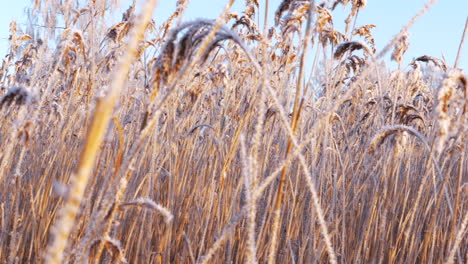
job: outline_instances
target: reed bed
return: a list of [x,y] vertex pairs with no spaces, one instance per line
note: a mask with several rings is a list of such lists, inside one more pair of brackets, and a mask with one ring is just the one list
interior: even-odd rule
[[[267,1],[246,0],[241,14],[231,10],[234,0],[226,1],[226,6],[217,17],[186,21],[183,16],[190,0],[175,0],[174,12],[166,22],[151,19],[157,0],[121,2],[130,6],[115,23],[118,0],[56,1],[34,1],[30,14],[36,21],[20,29],[14,20],[10,25],[9,48],[0,69],[0,263],[418,263],[466,263],[468,259],[467,227],[468,219],[468,150],[467,75],[456,65],[424,53],[405,66],[403,60],[411,40],[408,30],[436,1],[430,0],[383,49],[377,50],[372,32],[378,25],[360,25],[358,15],[367,1],[327,1],[283,0],[277,8]],[[333,21],[335,8],[346,8],[348,15],[345,21]],[[388,55],[399,64],[397,69],[388,68],[383,60]],[[335,29],[337,23],[345,23],[345,33]],[[268,26],[269,17],[275,22]]]

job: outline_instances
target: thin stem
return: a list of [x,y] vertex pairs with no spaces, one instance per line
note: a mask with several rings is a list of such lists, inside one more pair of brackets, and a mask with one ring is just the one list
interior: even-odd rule
[[467,31],[468,25],[468,16],[465,23],[464,29],[461,40],[459,46],[455,62],[454,64],[454,68],[457,68],[458,66],[459,60],[461,56],[462,52],[462,50],[463,46]]
[[126,51],[120,61],[119,66],[115,72],[110,91],[102,100],[98,102],[84,148],[81,154],[77,171],[72,177],[70,192],[64,206],[61,210],[58,216],[58,220],[52,229],[55,238],[48,248],[46,258],[46,263],[61,263],[63,258],[63,254],[71,231],[74,225],[76,216],[78,214],[85,188],[91,175],[100,146],[105,134],[117,101],[125,84],[130,67],[137,53],[137,48],[146,28],[146,26],[150,20],[158,0],[148,0],[146,3],[139,20],[135,27],[127,45]]
[[[299,103],[302,90],[303,77],[304,73],[306,56],[307,55],[308,45],[312,29],[311,25],[312,21],[312,13],[315,5],[313,0],[310,3],[310,7],[308,11],[308,19],[307,24],[306,33],[303,40],[303,49],[300,62],[299,75],[297,81],[295,97],[293,111],[291,127],[293,134],[295,133],[300,114],[300,110],[301,108]],[[268,261],[271,264],[275,262],[276,251],[278,231],[280,223],[281,209],[282,202],[283,198],[283,190],[285,182],[286,177],[287,167],[283,167],[278,188],[277,193],[274,209],[274,216],[271,242]],[[286,153],[286,157],[289,155],[292,149],[292,139],[288,138]]]

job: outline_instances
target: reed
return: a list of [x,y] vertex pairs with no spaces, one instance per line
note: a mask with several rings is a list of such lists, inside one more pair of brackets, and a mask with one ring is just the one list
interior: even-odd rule
[[[380,25],[360,24],[359,15],[367,1],[335,1],[283,0],[276,7],[272,1],[242,1],[242,10],[231,10],[235,0],[226,1],[225,9],[215,18],[184,19],[190,0],[174,0],[174,9],[166,22],[151,18],[157,1],[130,1],[122,8],[122,18],[115,22],[118,1],[44,1],[35,1],[29,15],[37,18],[34,24],[24,26],[14,21],[10,25],[9,49],[0,68],[0,263],[383,263],[464,263],[468,252],[466,240],[468,198],[466,185],[468,130],[466,73],[457,68],[460,55],[454,63],[423,53],[404,66],[410,41],[406,32],[436,1],[431,0],[381,49],[377,49],[373,33]],[[385,66],[382,60],[389,52],[398,65],[397,69]],[[338,8],[344,8],[345,22],[332,19]],[[338,30],[338,23],[343,23],[344,32]]]

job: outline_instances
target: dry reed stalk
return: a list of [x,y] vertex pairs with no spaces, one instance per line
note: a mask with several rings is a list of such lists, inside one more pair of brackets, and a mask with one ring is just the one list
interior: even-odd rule
[[[267,111],[265,102],[266,98],[265,86],[267,85],[266,76],[266,72],[263,72],[262,77],[262,83],[259,88],[260,95],[258,103],[260,106],[258,113],[257,123],[255,129],[253,140],[252,152],[255,165],[257,164],[260,153],[260,146],[266,119],[266,113]],[[261,174],[259,171],[259,166],[254,166],[254,168],[257,168],[252,175],[253,179],[252,183],[255,190],[258,184],[258,179]],[[264,63],[267,63],[266,56],[264,58]],[[265,54],[267,54],[266,49],[265,50]]]
[[[303,150],[310,142],[315,136],[312,132],[299,146],[293,136],[293,142],[295,142],[296,148],[292,154],[290,155],[268,176],[265,179],[255,191],[254,196],[254,201],[258,201],[258,200],[269,185],[277,178],[287,165],[291,163],[293,159],[297,158]],[[242,209],[236,216],[232,218],[231,222],[223,229],[223,231],[214,244],[210,249],[203,259],[204,263],[210,260],[213,255],[216,251],[222,244],[226,240],[228,235],[233,231],[233,229],[239,222],[248,212],[247,205],[245,205]],[[270,88],[268,91],[271,93],[273,98],[278,98],[274,91]],[[324,230],[324,236],[328,238],[328,231]],[[291,135],[291,127],[287,126],[289,135]],[[285,110],[281,107],[283,116],[286,116]],[[283,123],[287,123],[286,118],[284,118]],[[276,101],[276,105],[280,105],[279,101]],[[321,214],[318,215],[323,214],[321,209],[318,209]]]
[[[20,108],[17,118],[19,123],[18,127],[23,127],[31,120],[36,120],[40,114],[40,110],[44,107],[57,75],[58,64],[56,64],[51,71],[52,72],[45,88],[42,92],[42,95],[36,107],[32,113],[27,113],[27,107]],[[3,179],[6,172],[7,174],[7,168],[10,168],[10,165],[6,165],[11,161],[11,155],[13,154],[15,145],[12,141],[21,131],[16,131],[11,133],[12,137],[6,139],[8,143],[3,150],[4,155],[1,156],[0,169],[0,183]],[[15,21],[12,21],[10,25],[10,53],[8,62],[13,59],[13,53],[20,47],[19,45],[20,41],[18,40],[17,33],[18,28]],[[15,89],[15,96],[12,92],[9,97],[3,97],[1,101],[5,104],[10,102],[12,96],[22,104],[25,93],[24,93],[23,89]],[[33,78],[37,76],[42,64],[41,60],[36,60],[37,68],[34,69]],[[63,50],[58,57],[60,61],[64,56]],[[35,130],[35,122],[32,122],[33,126],[30,130]],[[45,49],[45,45],[42,45],[41,49]],[[28,98],[25,102],[32,102]],[[33,98],[32,96],[28,96],[29,98]],[[25,147],[22,151],[26,151]]]
[[269,5],[269,0],[265,0],[265,6],[264,23],[264,36],[267,35],[268,29],[268,21]]
[[234,217],[231,220],[227,226],[223,228],[223,230],[216,240],[214,244],[210,247],[205,255],[200,257],[200,258],[197,262],[197,263],[206,264],[210,261],[214,254],[221,246],[226,240],[233,229],[239,222],[247,212],[247,208],[245,207],[244,206],[243,210]]
[[196,262],[193,252],[191,245],[191,241],[188,238],[185,232],[183,232],[183,234],[184,240],[185,240],[189,251],[189,255],[190,257],[191,263],[195,264]]
[[436,240],[436,234],[434,234],[434,230],[437,225],[437,218],[439,213],[439,209],[442,201],[443,194],[446,194],[448,204],[450,209],[451,214],[453,215],[453,212],[446,187],[447,182],[450,178],[447,173],[444,178],[440,187],[440,190],[437,196],[436,203],[434,207],[434,211],[430,220],[428,228],[429,230],[426,229],[426,233],[424,237],[422,249],[422,253],[421,261],[425,263],[428,259],[431,263],[433,254],[429,257],[427,256],[430,243]]
[[461,152],[462,154],[460,159],[460,163],[457,182],[456,187],[454,202],[454,210],[452,223],[453,227],[451,231],[450,240],[455,241],[457,222],[458,211],[460,206],[459,202],[460,202],[461,189],[463,170],[465,162],[465,147],[462,147]]
[[467,33],[468,27],[468,16],[465,23],[464,30],[462,36],[457,53],[456,59],[454,63],[454,68],[456,68],[458,67],[458,63],[461,56],[464,42]]
[[[252,164],[253,168],[252,173],[252,179],[250,184],[252,185],[249,195],[249,200],[250,206],[248,218],[249,224],[248,232],[249,240],[248,240],[250,251],[249,253],[250,257],[250,262],[258,262],[256,258],[257,246],[255,228],[255,219],[257,212],[256,204],[257,200],[255,196],[257,192],[258,181],[262,174],[261,171],[260,149],[265,123],[268,120],[266,103],[267,95],[265,88],[268,84],[267,79],[267,72],[266,70],[262,72],[258,72],[261,76],[261,83],[259,88],[260,96],[258,102],[259,106],[257,122],[254,133],[252,150],[253,156]],[[263,65],[268,65],[269,61],[268,52],[269,45],[268,40],[268,0],[266,2],[264,21],[263,40],[260,47],[262,50],[263,55],[262,62]]]
[[114,116],[113,120],[115,127],[116,128],[119,140],[119,146],[118,151],[117,158],[115,162],[114,168],[116,168],[114,172],[111,180],[115,179],[119,172],[120,166],[121,165],[124,153],[124,133],[121,125],[118,118]]
[[[307,26],[305,35],[303,39],[303,47],[299,69],[299,74],[297,80],[291,125],[292,136],[294,136],[299,118],[301,108],[300,105],[300,97],[302,92],[302,86],[305,63],[309,40],[312,33],[312,27],[311,27],[313,7],[315,6],[315,1],[311,0],[309,4]],[[268,263],[272,264],[275,263],[278,231],[279,229],[281,212],[281,208],[283,197],[283,187],[285,183],[287,169],[288,168],[284,167],[281,175],[276,197],[274,208],[273,224],[272,228],[271,237],[272,237],[269,251],[268,259]],[[292,139],[289,138],[287,143],[286,156],[288,156],[292,149]]]
[[[127,187],[128,182],[131,175],[130,168],[132,168],[136,161],[138,151],[144,146],[144,142],[158,120],[161,112],[161,108],[168,98],[172,91],[174,91],[177,83],[185,73],[187,71],[193,67],[195,61],[198,61],[207,48],[209,44],[219,28],[221,28],[225,15],[234,2],[234,0],[231,0],[225,7],[222,13],[214,23],[213,27],[208,35],[203,40],[197,52],[185,66],[180,69],[177,78],[174,78],[169,90],[166,94],[162,96],[158,103],[154,107],[152,118],[148,120],[146,125],[141,132],[133,146],[122,163],[120,171],[124,174],[117,186],[116,190],[108,193],[107,204],[104,205],[101,213],[97,218],[97,233],[105,235],[110,232],[111,224],[116,212],[116,205],[119,204]],[[98,256],[102,253],[103,245],[100,245],[97,256]]]
[[451,249],[446,261],[447,264],[453,264],[454,262],[455,255],[460,244],[465,236],[466,231],[468,224],[468,212],[466,212],[461,225],[456,236],[456,238]]
[[[312,196],[313,208],[317,216],[321,234],[323,236],[330,263],[337,263],[337,259],[332,245],[327,225],[325,219],[323,211],[321,207],[320,202],[312,176],[308,168],[304,156],[300,152],[300,147],[294,134],[292,128],[288,124],[287,115],[283,107],[279,101],[275,91],[268,86],[268,90],[272,97],[274,102],[278,108],[280,113],[281,121],[283,122],[284,128],[286,128],[291,142],[298,150],[297,158],[299,159],[303,172],[306,176],[307,185]],[[317,124],[323,125],[325,118],[318,121],[317,120]],[[320,128],[318,125],[313,128]],[[285,167],[282,168],[281,172],[283,172]],[[261,191],[261,187],[257,189]]]
[[363,71],[353,83],[353,85],[339,98],[335,101],[333,105],[328,110],[329,114],[337,111],[338,107],[348,101],[351,96],[358,85],[357,84],[367,76],[373,68],[377,65],[377,61],[382,58],[399,39],[401,35],[408,31],[409,28],[415,23],[417,19],[430,9],[435,3],[438,0],[429,0],[424,6],[400,31],[377,55],[373,57],[372,63]]
[[[220,236],[213,245],[203,259],[203,263],[207,263],[216,251],[223,243],[241,218],[247,211],[242,210],[230,223],[224,230]],[[402,32],[407,31],[417,19],[427,11],[437,0],[431,0],[408,22],[394,39],[390,41],[376,57],[376,59],[382,58],[388,51]],[[318,196],[313,194],[314,207],[317,211],[322,234],[324,236],[329,254],[330,259],[336,259],[332,249],[326,225],[324,221],[323,214],[318,201]],[[329,112],[335,112],[340,105],[347,99],[354,89],[348,89],[348,91],[335,102],[332,107],[329,108]],[[361,74],[360,79],[364,78],[370,71],[371,67],[369,67]],[[275,93],[268,85],[267,87],[269,92],[271,93],[273,98],[276,99]],[[313,183],[308,185],[313,187],[311,189],[312,193],[314,193]],[[276,103],[282,109],[281,105],[277,100]],[[313,131],[318,128],[315,126],[311,129]],[[328,119],[328,115],[322,119],[323,120]],[[289,130],[292,129],[288,126],[284,126]],[[270,180],[273,181],[275,177],[271,177]],[[289,131],[290,136],[294,134]],[[316,124],[320,124],[322,122],[316,122]],[[283,115],[286,115],[283,109]],[[298,153],[299,157],[302,154]],[[372,63],[375,64],[376,60]]]
[[[273,90],[268,85],[268,91],[271,93],[275,103],[280,111],[282,120],[289,133],[287,152],[287,156],[291,150],[292,145],[293,143],[297,149],[298,144],[295,138],[294,132],[296,128],[299,117],[299,112],[301,108],[299,105],[299,96],[301,89],[303,70],[304,70],[305,56],[307,50],[308,38],[311,33],[311,26],[310,22],[312,18],[312,8],[310,8],[308,16],[308,23],[304,40],[304,47],[302,55],[295,100],[291,127],[287,126],[286,115]],[[307,184],[312,195],[313,207],[316,211],[321,231],[324,238],[330,263],[337,263],[336,257],[331,242],[320,204],[315,185],[312,180],[312,177],[309,172],[303,155],[297,154],[303,171],[306,175]],[[268,261],[272,264],[275,260],[276,244],[276,234],[279,227],[279,219],[281,207],[282,195],[282,187],[284,184],[286,167],[283,168],[277,193],[275,206],[272,235],[273,239],[270,245],[270,249]],[[314,6],[313,1],[310,6]]]
[[[402,125],[392,125],[394,126],[384,127],[374,136],[369,145],[369,150],[372,154],[376,147],[382,143],[387,137],[393,134],[397,133],[401,131],[406,132],[414,136],[420,140],[423,144],[428,152],[437,174],[442,183],[441,189],[438,195],[439,199],[437,199],[439,205],[443,192],[444,194],[451,214],[453,217],[453,208],[449,194],[445,184],[448,178],[443,176],[442,172],[435,156],[429,144],[423,135],[419,132],[413,128],[408,126]],[[435,177],[433,177],[434,194],[438,193],[437,192],[436,185],[437,185]],[[436,210],[438,207],[436,204]]]
[[132,35],[128,42],[126,52],[120,61],[118,69],[115,73],[111,88],[107,95],[98,102],[94,117],[90,127],[85,145],[80,157],[78,168],[76,174],[72,176],[69,196],[60,212],[57,217],[59,217],[52,230],[54,236],[54,240],[48,247],[45,259],[47,263],[61,263],[63,256],[63,252],[67,243],[69,235],[74,225],[76,216],[79,211],[85,188],[93,169],[96,157],[116,103],[119,97],[131,65],[137,50],[137,46],[141,39],[158,0],[148,0],[145,5],[139,20],[132,31]]
[[[232,230],[238,223],[247,212],[247,207],[243,207],[240,213],[233,218],[229,224],[225,227],[223,231],[219,237],[204,256],[202,256],[199,262],[206,263],[212,258],[214,254],[221,246],[226,240],[228,235],[231,234]],[[257,62],[253,57],[248,50],[243,47],[243,49],[250,61],[254,66],[258,73],[260,73],[263,77],[263,72]],[[255,192],[253,197],[258,197],[257,192]],[[253,200],[254,204],[258,198],[254,198]]]
[[256,186],[254,176],[253,160],[248,157],[245,144],[245,139],[242,134],[240,139],[241,145],[241,154],[243,166],[243,174],[244,187],[246,195],[247,224],[248,239],[247,240],[247,263],[258,263],[257,258],[256,231],[255,233],[256,219],[256,200],[254,199],[254,195]]
[[[374,136],[369,144],[369,153],[373,153],[378,146],[383,143],[384,140],[391,135],[392,135],[401,131],[406,132],[414,136],[420,140],[423,144],[428,152],[431,153],[431,147],[428,142],[422,134],[413,128],[408,126],[402,125],[394,125],[392,126],[384,127]],[[434,156],[431,154],[430,155],[440,179],[442,180],[442,174],[439,166]]]
[[[259,179],[261,176],[260,146],[267,117],[266,113],[267,111],[265,102],[267,95],[265,88],[268,85],[267,80],[266,71],[259,72],[261,75],[261,83],[259,89],[260,95],[258,103],[259,105],[258,116],[253,138],[252,154],[253,156],[250,163],[244,162],[244,166],[249,165],[251,166],[244,169],[249,169],[251,170],[244,173],[245,181],[246,195],[248,207],[248,253],[247,258],[249,263],[258,263],[257,256],[257,248],[255,226],[256,228],[256,217],[257,211],[255,195]],[[265,37],[267,33],[267,13],[265,13],[264,36],[261,48],[263,49],[263,64],[268,65],[268,44]],[[241,135],[241,149],[244,154],[246,158],[245,143],[243,142],[243,138]]]
[[[412,206],[412,207],[409,212],[408,215],[403,222],[401,226],[401,233],[398,235],[396,244],[398,247],[399,243],[403,238],[404,237],[406,242],[410,237],[410,235],[413,230],[414,220],[416,216],[416,212],[419,207],[420,203],[422,202],[421,198],[423,198],[422,194],[426,184],[427,180],[428,177],[424,177],[420,182],[415,201]],[[407,226],[409,222],[409,226],[407,228]]]
[[411,26],[424,14],[438,1],[436,0],[429,0],[420,10],[416,15],[412,17],[410,21],[401,29],[399,33],[395,35],[391,41],[377,54],[376,58],[379,59],[383,57],[390,49],[393,46],[398,43],[402,36],[404,36]]

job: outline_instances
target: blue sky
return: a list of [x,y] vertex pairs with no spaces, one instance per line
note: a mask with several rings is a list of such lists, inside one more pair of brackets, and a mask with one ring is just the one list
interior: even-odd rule
[[[468,0],[439,0],[427,13],[418,20],[410,30],[410,48],[405,57],[405,61],[409,62],[412,58],[422,55],[429,55],[441,58],[444,55],[448,64],[453,66],[466,19],[468,15]],[[366,8],[359,13],[357,26],[368,24],[377,24],[373,31],[376,42],[377,50],[381,49],[401,28],[409,19],[417,13],[427,0],[369,0]],[[1,58],[6,51],[9,23],[12,19],[16,19],[21,27],[25,21],[24,9],[31,6],[31,0],[0,0],[8,3],[0,10],[0,54]],[[193,19],[198,17],[213,18],[220,12],[227,1],[221,0],[191,0],[184,19]],[[160,0],[154,16],[157,24],[161,24],[163,20],[169,16],[174,9],[176,0]],[[342,8],[340,5],[334,15],[334,23],[339,29],[343,27],[346,13],[342,12]],[[468,71],[468,39],[463,46],[463,54],[460,60],[460,67]],[[270,0],[270,19],[281,1],[277,0]],[[245,0],[237,0],[233,8],[234,11],[242,11]],[[126,9],[131,0],[120,0],[122,9]],[[388,62],[389,66],[396,67],[396,62]],[[264,0],[259,0],[263,6]],[[139,4],[145,0],[138,0]],[[344,12],[349,12],[349,8]]]

